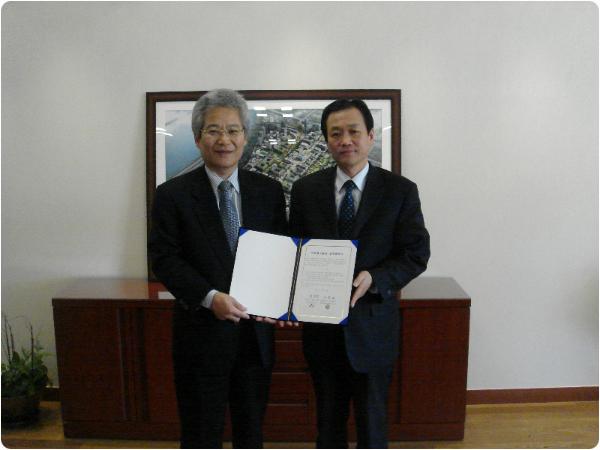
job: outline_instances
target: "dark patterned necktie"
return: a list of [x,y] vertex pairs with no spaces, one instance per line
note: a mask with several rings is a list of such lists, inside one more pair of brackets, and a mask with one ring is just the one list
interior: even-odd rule
[[228,243],[233,254],[235,254],[235,249],[237,244],[239,223],[237,211],[234,203],[233,196],[234,192],[233,185],[228,180],[224,180],[218,185],[219,197],[219,207],[221,218]]
[[346,239],[351,237],[351,234],[354,223],[354,200],[352,194],[352,192],[356,186],[352,180],[348,180],[344,183],[345,193],[340,206],[338,222],[338,228],[340,237]]

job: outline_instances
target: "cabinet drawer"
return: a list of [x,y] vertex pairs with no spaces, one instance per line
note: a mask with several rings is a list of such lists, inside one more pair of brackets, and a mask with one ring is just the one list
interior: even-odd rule
[[311,413],[310,406],[306,404],[269,404],[266,411],[265,420],[269,425],[284,424],[306,425],[310,424]]
[[276,340],[275,344],[276,356],[276,360],[274,370],[279,371],[293,370],[294,371],[303,370],[307,368],[307,364],[304,358],[302,350],[302,342],[299,340]]
[[286,404],[293,403],[308,403],[311,387],[310,377],[308,373],[278,373],[276,372],[272,374],[272,381],[270,389],[269,403],[282,403]]

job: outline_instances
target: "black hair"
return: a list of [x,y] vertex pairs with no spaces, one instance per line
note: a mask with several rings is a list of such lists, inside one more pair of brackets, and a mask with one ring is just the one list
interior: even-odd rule
[[326,123],[328,118],[331,113],[352,108],[358,109],[362,115],[368,132],[372,130],[374,126],[374,119],[368,107],[364,101],[359,99],[338,99],[327,106],[323,111],[321,119],[321,130],[326,142],[328,141],[327,132],[327,127]]

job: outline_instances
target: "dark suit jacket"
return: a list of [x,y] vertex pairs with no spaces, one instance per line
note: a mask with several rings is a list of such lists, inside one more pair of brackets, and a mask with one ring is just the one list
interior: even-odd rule
[[[152,229],[149,237],[148,248],[153,270],[158,278],[176,298],[176,306],[174,328],[174,357],[183,361],[193,361],[212,370],[221,371],[230,368],[236,354],[239,326],[228,320],[218,320],[211,311],[201,306],[201,302],[212,288],[228,294],[234,265],[234,257],[229,248],[219,213],[216,199],[203,165],[194,171],[165,182],[157,188],[152,213]],[[238,170],[241,196],[243,226],[253,230],[282,234],[287,231],[284,194],[280,183],[265,176],[253,172]],[[273,326],[252,321],[258,340],[261,357],[265,367],[273,363]]]
[[[425,270],[430,255],[429,244],[429,235],[425,227],[416,184],[405,178],[374,166],[370,166],[352,234],[352,239],[359,239],[355,275],[364,270],[369,270],[378,294],[368,292],[350,311],[348,324],[344,329],[346,348],[350,363],[356,372],[365,372],[391,366],[397,355],[399,337],[399,315],[396,292]],[[335,186],[336,168],[332,167],[302,178],[295,183],[292,189],[290,216],[290,233],[298,237],[339,239],[335,201]],[[333,350],[335,325],[308,324],[304,325],[304,350],[309,363],[316,364],[328,361]]]

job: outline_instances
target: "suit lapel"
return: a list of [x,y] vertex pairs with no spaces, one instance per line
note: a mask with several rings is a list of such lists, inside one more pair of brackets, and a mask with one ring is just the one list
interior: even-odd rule
[[203,165],[198,172],[198,177],[193,178],[191,193],[192,191],[192,197],[196,200],[194,210],[203,229],[204,229],[209,242],[223,266],[229,270],[233,268],[234,259],[228,244],[217,205],[216,199]]
[[260,211],[262,200],[258,192],[250,181],[247,172],[240,169],[238,172],[238,178],[240,186],[242,213],[242,226],[250,228],[254,228],[257,221],[257,212]]
[[383,196],[385,190],[383,180],[376,167],[371,166],[368,172],[364,190],[362,194],[354,225],[353,227],[352,236],[359,236],[360,232],[377,207]]
[[336,165],[324,172],[322,177],[317,181],[318,185],[314,192],[316,197],[315,202],[320,210],[325,220],[321,222],[329,229],[325,229],[325,234],[331,236],[339,237],[339,233],[337,223],[337,214],[335,200],[335,191]]

